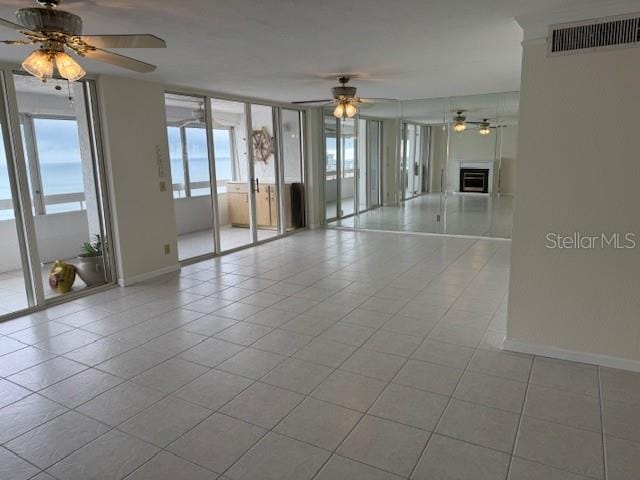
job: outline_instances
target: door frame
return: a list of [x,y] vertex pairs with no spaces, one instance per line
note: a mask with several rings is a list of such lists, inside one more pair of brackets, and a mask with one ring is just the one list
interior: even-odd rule
[[[105,275],[105,283],[100,285],[47,298],[44,289],[41,264],[36,234],[35,215],[43,213],[40,205],[32,203],[29,183],[27,158],[23,143],[20,127],[21,119],[14,79],[14,75],[27,75],[11,67],[1,67],[0,72],[0,121],[3,137],[10,189],[12,197],[16,228],[28,306],[0,316],[0,322],[82,298],[95,293],[108,290],[115,286],[117,275],[112,229],[109,192],[102,143],[103,139],[101,131],[95,81],[90,77],[81,81],[93,173],[93,181],[97,196],[96,206],[103,243],[103,263]],[[43,115],[37,117],[48,118],[64,118],[56,115]],[[38,174],[35,187],[41,182]],[[35,167],[39,172],[40,164]]]
[[[214,251],[179,260],[180,265],[185,266],[238,251],[282,238],[287,235],[294,234],[299,230],[308,228],[306,223],[308,208],[306,189],[308,184],[307,177],[305,142],[307,131],[305,121],[305,110],[293,106],[277,105],[257,100],[236,98],[222,95],[217,95],[199,92],[195,93],[186,90],[174,89],[165,89],[164,94],[176,95],[203,99],[205,107],[205,124],[208,162],[211,185],[210,192],[212,208],[212,219],[213,250]],[[245,244],[225,250],[221,248],[219,214],[220,202],[218,198],[215,149],[213,135],[213,114],[211,100],[220,100],[239,103],[243,105],[244,122],[247,135],[247,191],[249,207],[249,232],[250,241]],[[278,226],[276,235],[265,239],[259,239],[257,225],[254,156],[252,140],[252,132],[253,128],[251,110],[253,105],[272,108],[272,116],[274,144],[274,182],[278,200],[276,206],[277,210]],[[305,221],[305,226],[290,232],[286,231],[283,191],[284,179],[281,114],[282,109],[298,112],[300,135],[301,180],[304,186],[303,205]],[[231,142],[235,144],[235,137],[231,134]],[[229,130],[233,133],[233,127]]]

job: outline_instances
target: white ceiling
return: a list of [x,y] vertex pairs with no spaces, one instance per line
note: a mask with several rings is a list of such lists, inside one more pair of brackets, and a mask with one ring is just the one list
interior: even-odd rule
[[[166,50],[129,50],[120,52],[158,65],[158,71],[144,76],[87,60],[81,61],[89,72],[132,76],[179,85],[244,96],[284,101],[325,98],[337,73],[361,73],[364,77],[354,81],[360,95],[405,99],[442,97],[519,90],[522,32],[513,17],[533,15],[546,10],[565,10],[617,0],[182,0],[65,0],[62,7],[83,17],[86,34],[125,33],[153,33],[165,39],[169,45]],[[30,51],[30,47],[11,47],[0,44],[0,62],[18,62]],[[32,0],[4,0],[0,8],[0,16],[12,20],[15,9],[36,5]],[[11,30],[0,27],[0,38],[16,38]]]

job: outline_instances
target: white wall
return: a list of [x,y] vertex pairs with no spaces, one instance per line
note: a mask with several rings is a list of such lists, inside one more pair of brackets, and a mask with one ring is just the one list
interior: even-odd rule
[[[174,199],[174,208],[177,234],[179,235],[213,228],[212,200],[210,196],[200,196],[196,197]],[[229,224],[227,193],[218,193],[218,200],[219,222],[220,226]]]
[[[78,211],[34,216],[36,239],[41,262],[48,263],[57,260],[72,259],[81,252],[82,244],[89,239],[87,216],[86,211]],[[0,224],[0,237],[2,241],[2,248],[0,248],[0,273],[15,270],[22,269],[15,220],[2,220]]]
[[545,249],[547,232],[590,235],[635,232],[640,242],[638,187],[640,183],[640,137],[637,133],[637,118],[640,107],[638,80],[640,76],[640,49],[632,48],[551,58],[546,58],[546,45],[532,42],[524,47],[518,147],[518,160],[506,347],[524,351],[529,350],[604,364],[612,364],[640,370],[640,243],[634,250],[597,249],[591,250]]
[[[100,102],[105,151],[110,181],[114,232],[116,239],[118,276],[121,283],[131,283],[150,274],[178,268],[175,220],[171,190],[164,102],[164,87],[159,84],[119,77],[99,76],[97,82]],[[164,244],[170,244],[171,253],[165,255]],[[161,191],[160,184],[163,180],[166,184],[166,191]]]

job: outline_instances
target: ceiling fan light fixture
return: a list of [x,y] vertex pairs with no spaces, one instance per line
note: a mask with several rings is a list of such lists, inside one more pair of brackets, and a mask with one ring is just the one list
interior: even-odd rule
[[71,82],[77,81],[85,76],[86,72],[73,58],[63,51],[60,51],[55,53],[55,63],[60,76]]
[[460,133],[464,132],[467,128],[466,123],[463,121],[455,121],[453,125],[453,128],[455,132]]
[[352,103],[347,103],[345,107],[345,111],[346,115],[348,118],[352,118],[356,116],[357,112],[357,110],[356,106]]
[[456,133],[460,133],[464,132],[467,128],[466,120],[466,116],[463,115],[464,111],[462,110],[461,110],[457,112],[457,114],[453,119],[453,129]]
[[478,129],[479,134],[485,136],[490,135],[491,131],[490,124],[486,119],[484,120],[479,125],[479,131]]
[[338,103],[335,108],[333,112],[334,116],[339,119],[344,117],[345,111],[345,107],[342,103]]
[[23,60],[22,64],[22,68],[30,74],[45,82],[53,76],[54,65],[51,52],[41,48],[34,51]]

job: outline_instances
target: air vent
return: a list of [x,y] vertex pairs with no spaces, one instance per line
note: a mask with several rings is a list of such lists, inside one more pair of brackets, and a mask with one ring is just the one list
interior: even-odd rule
[[627,48],[640,45],[640,14],[610,17],[593,20],[550,26],[548,56],[557,56],[572,53],[579,53],[618,48]]

